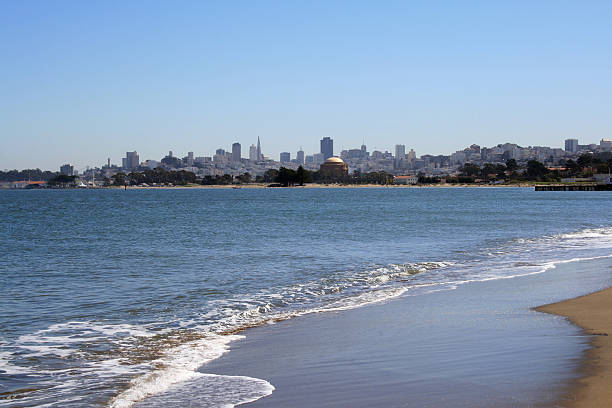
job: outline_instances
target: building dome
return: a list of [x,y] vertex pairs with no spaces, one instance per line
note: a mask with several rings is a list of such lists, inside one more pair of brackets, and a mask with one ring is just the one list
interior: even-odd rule
[[339,181],[348,176],[348,165],[341,159],[337,157],[329,157],[320,167],[319,172],[322,179],[332,181]]
[[325,162],[325,164],[335,164],[340,165],[344,164],[344,161],[341,159],[337,157],[329,157]]

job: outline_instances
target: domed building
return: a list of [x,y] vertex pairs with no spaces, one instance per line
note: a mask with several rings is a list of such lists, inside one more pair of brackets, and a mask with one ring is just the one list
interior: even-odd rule
[[348,165],[341,159],[337,157],[330,157],[321,165],[319,171],[322,177],[328,179],[341,179],[348,175]]

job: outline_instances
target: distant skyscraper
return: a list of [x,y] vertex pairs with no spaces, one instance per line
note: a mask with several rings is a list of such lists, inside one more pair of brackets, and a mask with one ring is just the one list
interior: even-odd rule
[[576,153],[578,150],[578,140],[576,139],[566,139],[565,142],[565,150],[569,152]]
[[296,157],[298,164],[304,164],[305,162],[305,157],[304,152],[300,146],[300,150],[297,153]]
[[405,159],[405,145],[395,145],[395,159],[397,160],[401,160]]
[[263,153],[262,155],[260,140],[259,136],[258,135],[257,144],[257,160],[263,160]]
[[62,175],[73,176],[74,174],[74,169],[72,165],[68,164],[65,164],[60,167],[60,172]]
[[184,163],[185,163],[189,166],[193,166],[194,162],[194,153],[189,151],[187,156],[183,158]]
[[172,158],[173,156],[173,152],[171,149],[168,154],[168,157]]
[[285,163],[290,162],[290,153],[288,152],[281,152],[280,155],[280,161],[281,163]]
[[252,144],[250,147],[249,152],[249,160],[253,161],[257,161],[258,159],[257,147],[256,146]]
[[334,140],[329,137],[324,137],[320,142],[320,151],[322,155],[323,153],[324,160],[325,160],[333,156],[333,141]]
[[233,143],[232,148],[232,161],[235,162],[240,162],[241,160],[241,147],[240,143],[236,142],[237,143]]
[[132,151],[134,152],[126,152],[126,158],[122,159],[123,167],[126,170],[132,170],[138,167],[139,165],[139,157],[136,151]]
[[408,161],[413,162],[416,160],[416,152],[412,149],[410,149],[409,154],[408,152],[407,157]]

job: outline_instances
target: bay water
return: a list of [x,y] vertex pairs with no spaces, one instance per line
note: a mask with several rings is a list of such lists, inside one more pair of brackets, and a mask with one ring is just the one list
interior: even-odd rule
[[3,249],[0,266],[0,405],[10,407],[37,406],[77,407],[88,406],[129,407],[199,380],[202,406],[230,406],[257,399],[273,392],[274,385],[261,378],[204,374],[197,369],[230,351],[232,342],[249,334],[243,329],[311,313],[352,309],[405,295],[425,296],[468,283],[541,274],[563,262],[612,257],[611,192],[536,192],[528,188],[297,188],[293,189],[187,189],[0,191],[0,239]]

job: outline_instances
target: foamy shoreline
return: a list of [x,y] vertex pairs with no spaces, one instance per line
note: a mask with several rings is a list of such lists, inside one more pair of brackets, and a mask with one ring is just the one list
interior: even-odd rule
[[563,399],[559,402],[560,406],[571,408],[602,407],[612,405],[612,389],[609,384],[612,377],[612,325],[612,287],[583,296],[535,308],[538,311],[567,317],[572,323],[582,328],[586,334],[592,336],[590,349],[584,356],[581,369],[581,377],[571,385]]

